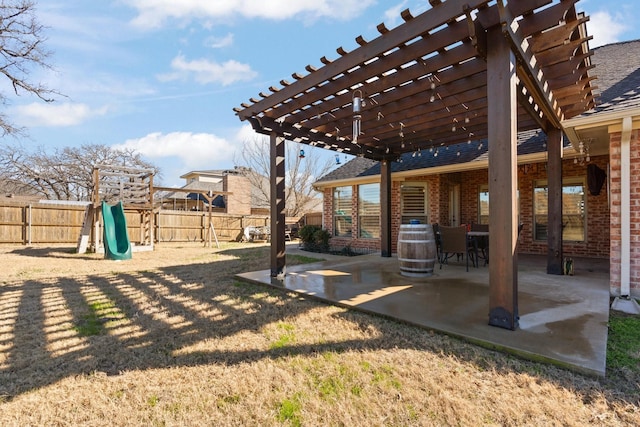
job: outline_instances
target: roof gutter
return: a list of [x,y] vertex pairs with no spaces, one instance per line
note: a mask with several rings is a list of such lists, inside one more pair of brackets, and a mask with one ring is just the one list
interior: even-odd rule
[[580,116],[562,121],[563,130],[572,144],[577,144],[580,139],[576,132],[582,130],[605,126],[620,125],[621,121],[628,117],[640,117],[640,108],[632,108],[630,109],[599,113],[588,116]]

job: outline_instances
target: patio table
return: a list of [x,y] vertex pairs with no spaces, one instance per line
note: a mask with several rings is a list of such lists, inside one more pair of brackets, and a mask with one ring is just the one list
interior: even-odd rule
[[489,261],[489,231],[468,231],[467,234],[468,238],[472,240],[474,247],[476,258],[476,264],[478,264],[478,251],[481,242],[484,243],[483,248],[481,249],[483,257],[485,261],[484,265],[487,265]]

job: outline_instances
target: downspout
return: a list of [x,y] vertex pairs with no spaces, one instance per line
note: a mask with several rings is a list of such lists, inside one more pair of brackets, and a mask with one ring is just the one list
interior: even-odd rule
[[621,230],[621,250],[620,263],[621,297],[630,297],[630,254],[631,225],[630,220],[630,201],[631,197],[630,180],[631,176],[630,171],[630,145],[632,126],[632,117],[625,117],[622,121],[622,129],[620,155],[621,155],[621,216],[620,220]]

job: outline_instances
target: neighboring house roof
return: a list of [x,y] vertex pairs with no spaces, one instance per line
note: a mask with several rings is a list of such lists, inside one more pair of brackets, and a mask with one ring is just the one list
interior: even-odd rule
[[[193,190],[197,192],[206,191],[219,192],[223,191],[223,186],[222,182],[212,183],[211,182],[193,181],[180,188],[183,190]],[[175,192],[169,192],[164,195],[163,194],[163,198],[171,198],[180,199],[193,198],[189,197],[189,193],[182,191],[177,191]]]
[[[168,192],[162,195],[161,199],[176,199],[183,200],[187,199],[192,200],[201,200],[205,203],[207,202],[202,195],[202,191],[211,192],[223,192],[223,183],[221,182],[214,183],[197,181],[193,181],[180,188],[184,190],[192,190],[195,192],[178,191],[172,192]],[[211,206],[225,208],[224,197],[220,195],[213,199]]]
[[191,176],[208,176],[221,177],[229,173],[234,174],[238,173],[238,171],[233,169],[226,169],[222,170],[197,170],[188,172],[180,176],[180,178],[185,179]]

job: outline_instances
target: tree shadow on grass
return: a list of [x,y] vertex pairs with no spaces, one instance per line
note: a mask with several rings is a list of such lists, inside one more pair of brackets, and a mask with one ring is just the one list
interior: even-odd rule
[[78,259],[96,259],[95,254],[78,254],[76,247],[59,247],[26,247],[12,250],[11,253],[18,255],[37,258],[58,258],[71,259],[69,258]]
[[[246,250],[219,251],[234,258],[206,263],[168,267],[157,270],[56,279],[31,280],[0,285],[0,400],[8,400],[15,396],[55,383],[64,378],[98,372],[115,375],[125,371],[213,364],[230,365],[284,357],[333,352],[409,349],[453,356],[486,370],[511,373],[527,372],[570,389],[576,389],[575,377],[589,386],[577,387],[587,401],[600,390],[606,393],[612,402],[632,401],[638,397],[627,393],[614,383],[589,379],[553,366],[523,360],[472,345],[431,331],[361,312],[342,310],[331,314],[337,325],[348,323],[363,331],[375,330],[377,334],[362,334],[363,338],[340,340],[323,339],[310,343],[294,343],[280,347],[270,347],[264,329],[283,321],[295,322],[295,318],[325,305],[319,302],[305,299],[286,291],[237,281],[233,274],[267,268],[268,248],[253,248]],[[84,326],[93,320],[97,325],[97,334],[88,333]]]

